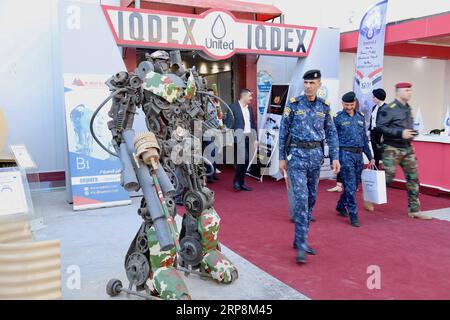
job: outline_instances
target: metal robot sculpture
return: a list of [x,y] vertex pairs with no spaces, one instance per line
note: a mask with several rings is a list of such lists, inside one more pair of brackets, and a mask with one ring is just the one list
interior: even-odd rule
[[[207,82],[194,69],[184,70],[179,51],[156,51],[140,64],[134,73],[119,72],[105,82],[112,93],[95,111],[91,120],[91,131],[95,140],[105,151],[120,158],[122,164],[121,184],[128,191],[142,190],[143,196],[138,213],[142,218],[143,222],[131,244],[125,258],[125,266],[129,287],[124,289],[120,280],[112,279],[107,286],[107,294],[114,296],[122,292],[155,299],[191,299],[188,290],[178,271],[183,271],[186,276],[192,273],[224,283],[231,283],[238,278],[237,268],[221,253],[218,238],[220,218],[214,208],[214,193],[206,185],[206,177],[210,163],[201,153],[202,149],[201,140],[194,135],[195,121],[201,121],[200,133],[211,128],[217,123],[207,111],[207,105],[213,98],[221,101],[225,112],[232,116],[226,103],[218,97],[207,92]],[[93,121],[100,110],[112,98],[112,105],[108,114],[112,119],[107,123],[112,135],[112,142],[115,152],[102,145],[93,132]],[[186,212],[183,218],[181,232],[177,231],[175,220],[176,208],[174,197],[178,189]],[[134,134],[133,121],[138,108],[142,109],[145,115],[148,132]],[[146,284],[150,278],[153,290]]]

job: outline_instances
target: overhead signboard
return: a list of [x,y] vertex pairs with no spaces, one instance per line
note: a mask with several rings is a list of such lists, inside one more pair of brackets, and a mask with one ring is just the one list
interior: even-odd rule
[[225,59],[237,53],[249,53],[265,55],[275,55],[301,57],[306,57],[310,52],[317,28],[242,20],[236,19],[229,11],[212,9],[205,12],[200,15],[195,15],[109,6],[102,6],[105,15],[112,32],[118,45],[135,47],[169,48],[199,50],[216,59]]

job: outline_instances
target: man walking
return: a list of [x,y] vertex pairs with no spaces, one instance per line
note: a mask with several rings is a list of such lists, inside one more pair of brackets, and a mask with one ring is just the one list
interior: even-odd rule
[[249,106],[252,100],[252,94],[250,90],[246,89],[241,89],[239,97],[239,102],[229,105],[234,117],[234,124],[231,128],[231,117],[227,117],[227,127],[234,130],[234,146],[235,168],[235,174],[233,184],[234,189],[238,191],[242,190],[247,191],[252,191],[252,188],[246,185],[244,180],[249,162],[249,142],[251,140],[256,142],[256,125],[253,113],[250,109]]
[[307,240],[312,211],[316,202],[317,190],[320,174],[320,168],[323,157],[322,142],[326,137],[329,148],[333,171],[336,175],[340,169],[338,157],[338,142],[336,130],[330,112],[329,104],[317,96],[317,92],[321,85],[321,72],[317,70],[310,70],[303,75],[305,95],[291,98],[290,103],[285,107],[281,124],[279,139],[279,166],[282,173],[288,174],[294,190],[294,211],[295,233],[294,246],[297,250],[296,263],[306,263],[306,254],[317,254],[309,245]]
[[372,109],[369,128],[371,144],[374,155],[375,165],[378,169],[382,153],[381,139],[382,135],[380,131],[378,130],[376,125],[378,117],[382,109],[382,108],[386,106],[385,102],[386,96],[386,91],[380,88],[372,91],[373,97],[373,101],[375,104]]
[[410,143],[418,133],[413,128],[413,121],[411,109],[408,103],[412,95],[412,84],[404,82],[396,84],[396,97],[395,101],[383,108],[377,120],[377,126],[383,135],[383,152],[382,154],[383,168],[386,174],[386,180],[387,184],[392,182],[396,172],[396,166],[400,164],[405,174],[408,199],[408,215],[413,218],[426,219],[432,218],[420,212],[419,191],[419,183],[417,162],[413,147]]
[[339,139],[339,157],[341,165],[341,170],[340,174],[344,185],[344,192],[341,196],[337,204],[336,209],[342,217],[350,216],[350,224],[354,227],[360,227],[357,211],[356,194],[358,186],[361,181],[361,175],[364,165],[362,153],[364,152],[369,160],[372,166],[375,162],[370,150],[366,133],[365,119],[363,114],[359,111],[355,111],[356,105],[356,96],[354,92],[349,92],[343,95],[342,100],[343,110],[339,112],[334,120]]

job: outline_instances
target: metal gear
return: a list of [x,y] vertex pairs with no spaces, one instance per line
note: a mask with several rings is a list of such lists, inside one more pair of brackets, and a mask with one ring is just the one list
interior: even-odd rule
[[148,260],[144,254],[137,252],[132,252],[127,259],[125,266],[126,272],[127,277],[131,284],[135,285],[136,287],[141,286],[145,283],[148,278],[150,270],[150,265]]
[[185,236],[180,242],[181,252],[180,250],[180,255],[185,265],[197,266],[201,261],[203,257],[202,247],[199,241],[193,237],[189,236]]

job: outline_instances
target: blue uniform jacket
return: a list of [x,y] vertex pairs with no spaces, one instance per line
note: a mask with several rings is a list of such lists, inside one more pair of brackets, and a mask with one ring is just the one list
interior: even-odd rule
[[315,102],[309,102],[306,96],[302,95],[292,99],[285,108],[281,124],[279,138],[279,160],[286,160],[286,153],[289,147],[287,144],[289,135],[291,141],[300,141],[305,142],[318,141],[322,141],[326,138],[329,148],[329,152],[331,160],[338,160],[339,156],[339,147],[336,129],[331,116],[329,104],[322,99],[317,97]]
[[361,148],[366,155],[369,160],[373,159],[372,153],[369,147],[368,138],[366,132],[364,115],[358,111],[355,112],[354,116],[350,116],[345,110],[338,112],[334,120],[339,139],[339,147],[352,147]]

